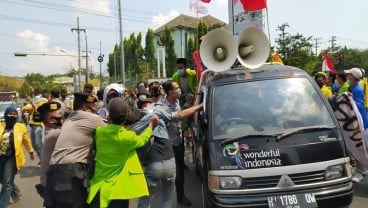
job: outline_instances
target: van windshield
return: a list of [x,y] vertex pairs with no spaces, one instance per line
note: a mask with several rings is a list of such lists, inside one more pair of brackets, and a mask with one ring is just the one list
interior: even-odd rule
[[278,79],[257,81],[216,86],[214,90],[214,94],[212,102],[213,105],[211,109],[213,136],[214,139],[219,139],[239,137],[249,135],[273,135],[282,134],[296,128],[319,126],[329,127],[333,128],[335,125],[321,97],[307,78],[285,78],[283,79]]

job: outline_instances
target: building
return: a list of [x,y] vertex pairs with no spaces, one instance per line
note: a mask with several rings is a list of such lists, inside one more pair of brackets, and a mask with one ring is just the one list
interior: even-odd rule
[[198,18],[181,14],[173,19],[167,23],[161,26],[154,31],[155,37],[154,41],[156,49],[158,45],[157,43],[159,39],[159,35],[164,31],[166,27],[172,31],[171,34],[173,39],[175,43],[175,52],[178,57],[182,57],[186,58],[187,45],[189,38],[195,39],[197,32],[197,27],[199,22],[201,21],[205,22],[210,29],[214,24],[219,24],[226,26],[228,25],[226,23],[216,18],[209,15]]

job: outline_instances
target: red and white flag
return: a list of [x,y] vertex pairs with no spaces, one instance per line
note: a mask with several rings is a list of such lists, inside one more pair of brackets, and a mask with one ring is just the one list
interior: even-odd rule
[[240,0],[240,1],[242,4],[245,11],[255,11],[263,9],[267,7],[267,3],[265,2],[268,0]]
[[195,13],[203,14],[207,14],[208,12],[208,10],[206,6],[204,5],[210,2],[210,0],[189,0],[189,6],[191,11]]
[[336,72],[336,69],[335,69],[332,61],[330,57],[329,56],[327,51],[325,51],[323,55],[322,71],[331,72]]

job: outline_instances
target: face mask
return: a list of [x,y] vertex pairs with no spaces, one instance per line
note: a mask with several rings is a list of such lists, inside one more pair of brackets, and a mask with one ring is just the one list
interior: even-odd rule
[[177,89],[175,92],[175,98],[178,99],[180,98],[182,93],[181,90],[182,89]]
[[147,97],[147,95],[142,94],[138,96],[138,99],[141,101],[145,100]]
[[185,73],[184,69],[177,69],[179,76],[183,77],[185,74]]
[[323,85],[323,81],[317,81],[317,84],[321,89]]
[[5,122],[8,127],[10,127],[14,126],[18,119],[18,117],[14,116],[16,117],[12,116],[5,116]]

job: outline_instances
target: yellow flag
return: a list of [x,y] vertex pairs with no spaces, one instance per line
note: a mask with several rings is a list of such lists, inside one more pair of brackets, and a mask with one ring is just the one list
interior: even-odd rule
[[280,55],[276,52],[272,57],[272,60],[270,61],[274,62],[278,62],[282,64],[283,64],[283,62]]

